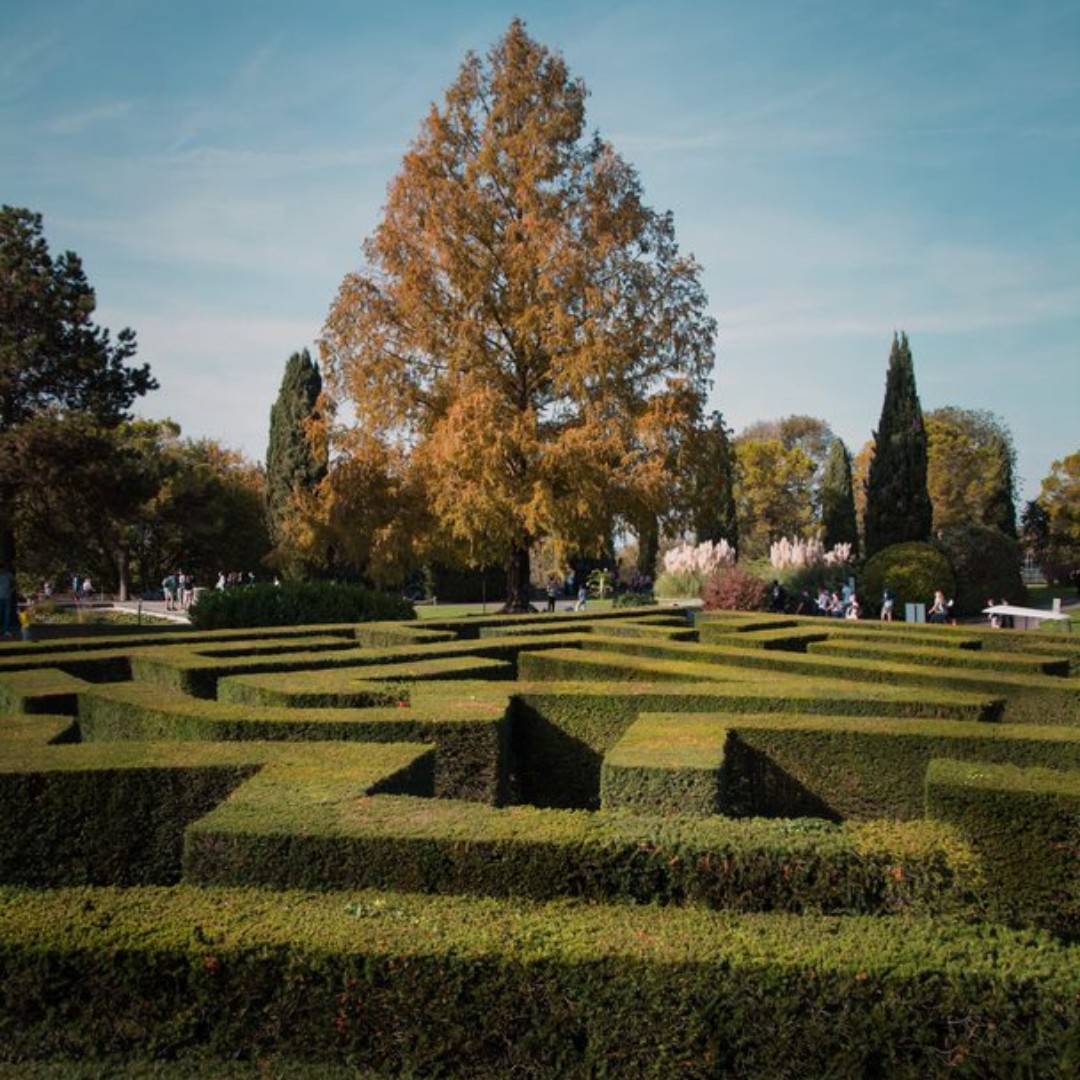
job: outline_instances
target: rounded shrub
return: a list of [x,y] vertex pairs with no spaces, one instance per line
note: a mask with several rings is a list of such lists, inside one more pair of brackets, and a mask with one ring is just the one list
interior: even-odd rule
[[997,601],[1021,602],[1026,594],[1021,575],[1022,557],[1019,543],[996,528],[972,523],[947,529],[939,534],[939,541],[951,562],[956,577],[956,604],[959,614],[979,613],[990,597]]
[[708,578],[702,591],[703,606],[705,610],[763,611],[767,606],[770,585],[761,578],[737,564],[717,571]]
[[941,550],[927,543],[913,541],[890,546],[876,553],[864,565],[860,583],[859,596],[872,611],[879,607],[886,586],[895,597],[897,611],[902,612],[905,603],[931,603],[936,590],[941,590],[950,598],[955,595],[955,576],[949,560]]
[[199,629],[247,628],[415,619],[416,613],[412,603],[397,596],[378,592],[359,585],[328,582],[291,582],[278,585],[258,584],[201,593],[190,610],[191,623]]

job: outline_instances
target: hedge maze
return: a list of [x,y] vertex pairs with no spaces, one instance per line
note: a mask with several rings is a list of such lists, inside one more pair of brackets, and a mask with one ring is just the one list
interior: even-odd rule
[[630,609],[624,611],[75,640],[0,646],[0,1076],[820,1077],[1075,1077],[1080,1071],[1080,641],[1067,635],[740,615]]

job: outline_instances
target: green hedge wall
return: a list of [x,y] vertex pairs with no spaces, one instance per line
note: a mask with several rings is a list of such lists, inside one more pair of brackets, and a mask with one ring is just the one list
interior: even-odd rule
[[676,909],[546,905],[380,893],[265,893],[184,889],[61,890],[48,894],[0,889],[0,1056],[10,1062],[57,1056],[90,1061],[107,1054],[180,1059],[196,1054],[233,1060],[274,1053],[315,1063],[354,1064],[400,1076],[669,1077],[924,1077],[928,1076],[1071,1078],[1080,1050],[1080,972],[1075,952],[1040,936],[929,920],[815,916],[741,915]]
[[251,784],[187,831],[183,879],[190,884],[237,886],[255,884],[281,889],[372,887],[422,893],[462,893],[544,900],[565,896],[596,902],[694,904],[748,911],[816,911],[840,913],[956,912],[969,908],[979,882],[975,859],[951,829],[931,823],[838,827],[824,822],[699,820],[516,807],[499,809],[455,801],[386,796],[330,806],[297,799],[284,808],[274,787]]
[[1020,768],[1016,764],[984,765],[937,759],[931,763],[926,780],[926,809],[929,816],[955,823],[968,837],[985,862],[988,888],[987,903],[991,917],[1013,923],[1042,925],[1071,941],[1080,941],[1080,769],[1063,771],[1040,768]]
[[154,687],[134,683],[89,689],[80,696],[78,726],[83,741],[93,743],[169,740],[309,742],[345,741],[378,744],[404,742],[435,743],[434,791],[437,796],[491,803],[506,801],[509,772],[509,694],[497,684],[462,683],[454,685],[454,695],[434,688],[413,688],[407,708],[323,709],[249,708],[164,694]]
[[650,667],[666,662],[672,666],[696,663],[755,668],[792,676],[909,686],[909,693],[953,691],[994,696],[1002,702],[1001,718],[1013,723],[1080,724],[1080,688],[1074,680],[1042,675],[1026,675],[995,671],[969,671],[910,663],[814,655],[818,646],[810,645],[808,655],[760,649],[603,639],[603,649],[646,658]]
[[938,756],[990,763],[1016,763],[1029,766],[1080,767],[1080,729],[1038,729],[1021,725],[973,725],[967,722],[914,720],[762,716],[730,718],[725,758],[726,783],[723,798],[725,812],[737,815],[813,815],[840,819],[886,817],[908,819],[922,816],[924,809],[924,778],[929,762]]
[[279,585],[263,583],[223,590],[204,590],[189,611],[192,625],[201,630],[236,628],[330,624],[338,623],[413,619],[417,616],[411,603],[401,598],[355,585],[330,582],[285,582]]

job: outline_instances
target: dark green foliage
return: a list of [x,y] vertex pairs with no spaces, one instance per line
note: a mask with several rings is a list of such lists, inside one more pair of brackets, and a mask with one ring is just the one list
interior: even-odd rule
[[860,578],[860,594],[873,611],[880,606],[884,590],[887,586],[895,597],[897,617],[902,617],[906,603],[924,603],[929,610],[935,591],[940,590],[949,598],[955,595],[955,578],[949,559],[937,548],[922,542],[900,543],[878,551],[864,565]]
[[[5,205],[0,210],[0,499],[5,511],[0,524],[0,563],[14,563],[15,512],[20,491],[40,479],[18,467],[21,455],[12,451],[21,428],[47,416],[52,419],[69,412],[85,413],[97,426],[112,427],[124,420],[135,399],[158,387],[147,365],[132,367],[128,363],[136,353],[136,335],[129,329],[120,330],[114,343],[108,332],[91,321],[97,301],[77,255],[69,251],[54,259],[44,238],[41,214]],[[54,440],[51,452],[64,454],[63,442]]]
[[956,605],[959,615],[973,615],[981,611],[991,599],[995,602],[1023,603],[1026,592],[1021,575],[1022,556],[1018,542],[994,527],[972,523],[943,530],[938,534],[938,541],[948,556],[955,573],[956,587]]
[[1020,925],[1043,925],[1066,940],[1080,941],[1080,770],[1021,768],[1014,764],[979,766],[948,760],[931,761],[926,780],[927,815],[957,824],[985,860],[990,917]]
[[43,235],[42,216],[31,211],[4,205],[0,211],[0,382],[6,389],[0,397],[0,435],[52,407],[87,412],[105,427],[121,422],[134,399],[157,387],[146,364],[135,368],[126,365],[136,352],[135,334],[129,329],[121,330],[114,344],[108,332],[92,323],[96,299],[77,255],[69,251],[53,260]]
[[842,440],[837,438],[831,443],[825,465],[821,488],[821,518],[823,530],[822,542],[827,551],[842,543],[851,544],[853,556],[857,556],[860,550],[850,454]]
[[643,592],[628,590],[615,594],[611,605],[615,608],[628,608],[655,605],[656,601],[652,592]]
[[328,466],[326,450],[317,451],[309,428],[316,415],[322,388],[321,374],[307,350],[291,355],[287,363],[278,396],[271,410],[266,466],[266,497],[270,535],[275,544],[281,544],[286,535],[285,524],[294,509],[294,497],[297,492],[312,492],[326,475]]
[[[0,887],[0,1076],[104,1077],[331,1077],[352,1066],[391,1077],[726,1077],[1069,1077],[1080,1055],[1080,978],[1076,934],[1080,644],[1074,635],[717,612],[688,621],[676,611],[609,612],[226,631],[0,647],[0,869],[20,887]],[[939,771],[929,760],[965,760],[956,777]],[[314,707],[352,696],[366,708]]]
[[69,884],[176,884],[179,880],[184,829],[212,809],[254,771],[252,766],[213,766],[208,760],[202,767],[101,769],[73,773],[44,770],[13,775],[0,773],[0,799],[6,810],[0,817],[0,881],[45,888]]
[[229,1060],[279,1054],[321,1064],[361,1063],[395,1077],[633,1077],[642,1080],[767,1077],[773,1080],[834,1076],[920,1080],[946,1074],[980,1080],[1023,1076],[1059,1080],[1073,1077],[1080,1041],[1080,975],[1074,951],[1038,935],[936,920],[713,912],[646,907],[546,904],[356,891],[351,894],[183,889],[63,890],[52,894],[0,891],[3,981],[2,1046],[9,1062],[59,1056],[90,1062],[106,1054],[179,1059],[198,1054]]
[[[969,851],[948,827],[924,823],[839,827],[825,822],[733,821],[716,815],[706,820],[618,813],[486,807],[449,800],[421,800],[411,796],[379,796],[344,814],[317,819],[299,812],[291,822],[270,806],[260,815],[234,800],[189,830],[184,859],[184,882],[228,886],[257,884],[281,889],[378,888],[422,893],[469,894],[542,900],[570,897],[594,902],[633,902],[752,910],[866,913],[958,912],[968,906],[978,873]],[[907,868],[899,881],[893,873],[898,861]]]
[[872,555],[890,546],[910,541],[926,541],[931,535],[932,506],[927,487],[928,442],[916,386],[913,363],[906,335],[894,336],[888,367],[885,393],[879,425],[874,437],[874,454],[867,479],[865,526],[867,555]]
[[[738,548],[737,508],[734,491],[735,475],[735,454],[730,431],[719,412],[714,412],[691,448],[690,481],[691,523],[697,542],[726,540],[732,548]],[[650,565],[642,568],[650,574],[654,568]]]
[[192,624],[202,630],[235,628],[330,624],[416,618],[412,603],[396,596],[378,592],[356,585],[327,582],[286,582],[280,585],[259,584],[201,593],[190,612]]

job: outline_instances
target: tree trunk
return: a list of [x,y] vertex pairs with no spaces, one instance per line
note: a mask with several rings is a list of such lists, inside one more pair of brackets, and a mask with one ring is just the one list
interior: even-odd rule
[[520,545],[513,549],[507,563],[507,600],[500,613],[524,613],[536,610],[529,604],[530,582],[530,552],[528,546]]
[[659,524],[656,516],[649,516],[640,522],[638,528],[638,552],[636,569],[639,575],[651,577],[655,574],[659,548]]
[[14,574],[16,558],[16,549],[14,527],[14,515],[17,486],[10,484],[0,485],[0,566],[8,565]]
[[130,550],[126,547],[121,547],[117,555],[118,581],[118,601],[125,602],[130,599]]

